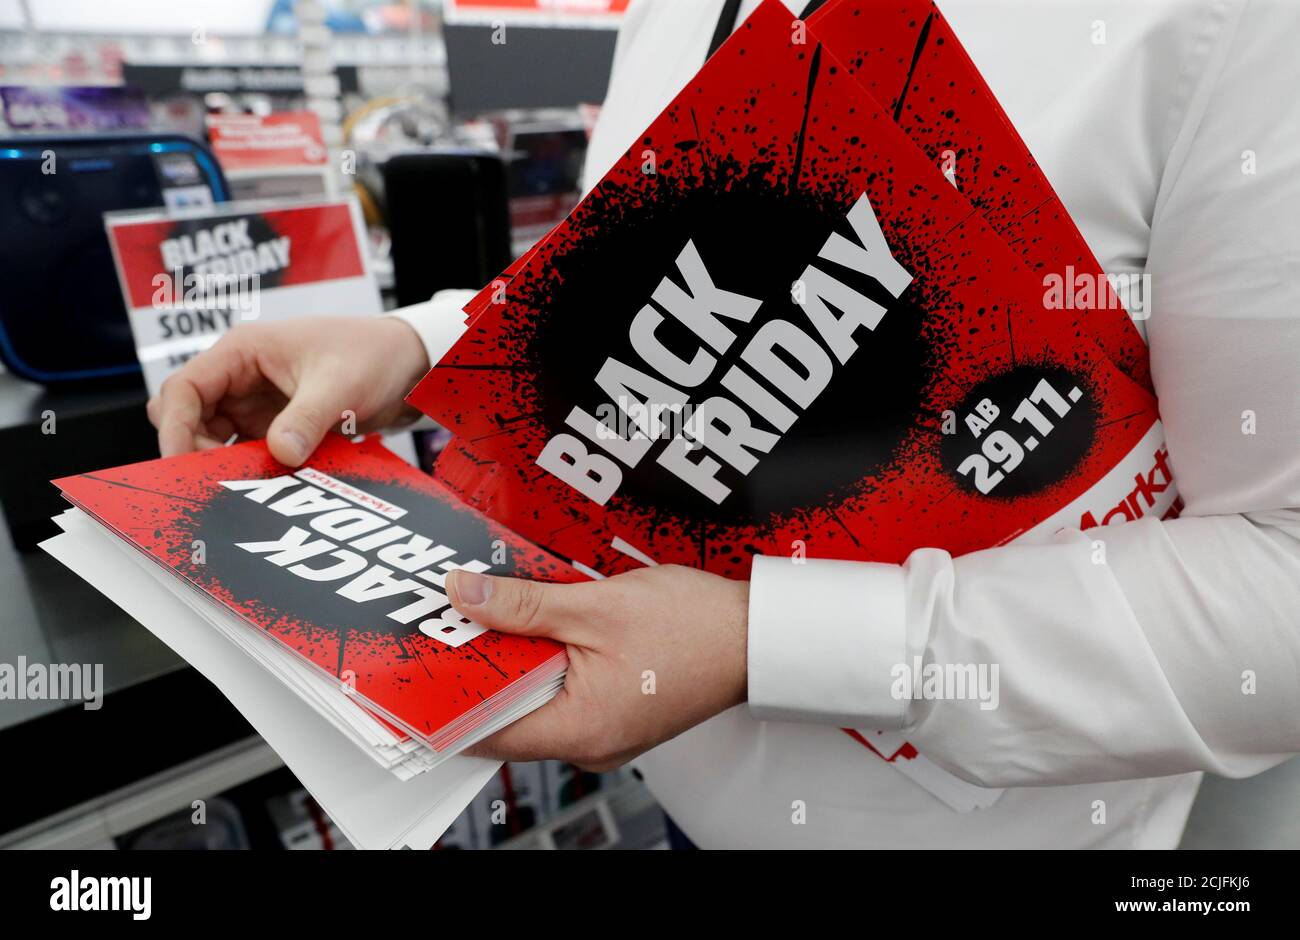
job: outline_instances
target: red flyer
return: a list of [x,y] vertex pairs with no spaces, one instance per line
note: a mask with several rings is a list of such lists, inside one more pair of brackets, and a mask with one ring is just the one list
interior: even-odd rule
[[447,457],[493,467],[464,474],[473,497],[490,516],[564,556],[608,574],[649,560],[687,564],[735,577],[746,577],[752,553],[899,561],[917,547],[938,546],[959,553],[1011,540],[1076,504],[1158,428],[1154,399],[1114,366],[1071,312],[1044,308],[1041,281],[813,33],[800,42],[784,6],[769,0],[742,26],[563,224],[512,272],[499,303],[471,305],[471,329],[413,393],[410,400],[465,439]]
[[[807,21],[821,44],[842,62],[907,135],[969,200],[989,224],[1036,273],[1086,283],[1088,291],[1075,294],[1084,298],[1084,321],[1094,339],[1121,371],[1153,392],[1146,345],[1106,275],[1028,149],[933,0],[835,0],[817,10]],[[489,285],[465,307],[471,318],[515,275],[531,255],[529,251]]]
[[1153,392],[1146,345],[1101,267],[1047,179],[933,0],[832,0],[808,20],[823,46],[842,62],[906,134],[1038,276],[1053,275],[1088,285],[1083,319],[1094,339],[1119,369]]
[[550,581],[582,581],[583,574],[459,503],[440,486],[390,453],[375,438],[358,444],[332,436],[299,471],[278,465],[261,441],[55,480],[67,499],[126,542],[208,595],[242,622],[265,633],[350,689],[370,710],[439,752],[525,700],[557,684],[567,662],[562,645],[490,632],[456,613],[443,593],[445,573],[458,567]]

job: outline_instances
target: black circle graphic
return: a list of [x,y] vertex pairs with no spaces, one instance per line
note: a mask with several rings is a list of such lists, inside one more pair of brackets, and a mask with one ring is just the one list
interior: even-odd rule
[[[686,392],[695,405],[716,394],[736,399],[720,382],[762,324],[779,318],[793,323],[831,354],[790,292],[833,231],[856,239],[844,218],[852,202],[804,191],[777,190],[753,170],[720,184],[656,187],[652,201],[603,214],[602,231],[589,233],[555,262],[554,288],[544,303],[548,320],[532,337],[526,356],[543,380],[539,388],[542,419],[549,435],[568,430],[564,421],[575,404],[594,416],[610,399],[594,381],[607,356],[652,375],[627,338],[630,324],[665,275],[686,289],[675,262],[688,240],[692,240],[716,287],[763,301],[750,324],[732,324],[736,338],[703,384]],[[860,327],[853,336],[859,347],[845,365],[833,359],[835,376],[806,412],[785,400],[799,418],[747,476],[724,463],[716,476],[732,493],[719,505],[655,461],[665,442],[658,442],[635,469],[625,469],[618,496],[636,508],[676,518],[727,524],[755,523],[838,497],[889,462],[915,420],[921,391],[926,386],[928,350],[922,334],[922,313],[910,304],[907,291],[897,301],[873,279],[825,260],[816,265],[888,310],[874,332]],[[702,341],[669,315],[656,334],[674,353],[689,361]],[[761,430],[781,433],[753,413],[751,403],[740,401]]]
[[[1082,378],[1061,365],[1024,363],[974,386],[957,411],[955,433],[945,435],[940,450],[941,464],[962,489],[998,498],[1012,498],[1039,493],[1069,477],[1092,446],[1097,431],[1098,411],[1095,398]],[[997,409],[997,416],[976,436],[967,424],[967,416],[981,417],[980,403],[990,401]],[[1029,402],[1051,427],[1046,433],[1026,417],[1016,421],[1015,415],[1022,402]],[[1011,450],[1019,453],[1019,460],[989,440],[996,435],[1004,435],[997,440],[1012,442]],[[981,491],[980,482],[996,476],[996,485]],[[1068,406],[1065,415],[1059,415],[1052,402]]]
[[[243,491],[221,490],[189,519],[193,537],[203,541],[204,563],[190,566],[185,573],[208,587],[218,586],[229,592],[235,603],[249,606],[270,622],[285,616],[343,637],[356,631],[401,637],[418,635],[418,623],[402,624],[386,615],[416,600],[414,593],[356,603],[344,600],[335,593],[347,580],[320,582],[304,579],[267,560],[271,552],[252,552],[239,547],[241,543],[276,542],[295,526],[309,531],[311,541],[326,538],[313,530],[310,521],[318,515],[285,516],[268,507],[279,497],[272,497],[266,505],[253,501]],[[450,512],[438,501],[393,484],[367,479],[352,479],[340,474],[338,478],[408,511],[392,523],[458,550],[449,560],[462,564],[474,558],[490,564],[497,547],[488,526],[471,514]],[[337,560],[326,554],[306,562],[308,568],[325,568]],[[374,551],[364,554],[369,564],[384,564]],[[412,578],[409,573],[389,567],[395,578]],[[358,508],[340,499],[340,508]],[[301,492],[302,484],[284,492]],[[510,565],[499,570],[509,573]]]

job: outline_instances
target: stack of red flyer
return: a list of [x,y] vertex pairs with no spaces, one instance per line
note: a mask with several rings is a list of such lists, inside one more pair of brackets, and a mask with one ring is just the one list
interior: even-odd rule
[[[226,643],[242,652],[321,719],[311,733],[318,745],[344,740],[396,783],[434,773],[433,787],[419,791],[436,804],[446,796],[447,781],[477,770],[478,762],[453,755],[546,702],[561,688],[568,659],[561,644],[491,632],[454,611],[444,591],[446,573],[459,568],[552,581],[578,581],[585,577],[554,556],[486,519],[372,439],[356,443],[333,436],[298,470],[284,468],[260,441],[84,474],[54,481],[74,508],[57,519],[65,532],[45,547],[173,645],[202,672],[208,659],[173,641],[175,611],[140,610],[140,598],[167,593]],[[366,799],[360,791],[335,800],[323,798],[311,768],[294,768],[344,830],[356,833],[348,801]],[[248,676],[238,673],[234,679],[208,676],[234,699]],[[363,845],[392,844],[362,834],[349,837]],[[435,773],[457,759],[450,772]]]
[[[437,477],[483,513],[587,570],[608,576],[646,564],[677,562],[744,579],[754,555],[902,562],[915,548],[938,547],[957,554],[1088,526],[1178,512],[1143,340],[1087,245],[937,8],[925,0],[838,0],[803,24],[778,0],[765,0],[561,225],[466,305],[466,331],[408,399],[458,436],[437,464]],[[868,746],[959,810],[986,805],[992,798],[930,766],[904,739],[855,729],[845,746]],[[1050,285],[1062,279],[1091,286],[1084,302],[1062,303]]]

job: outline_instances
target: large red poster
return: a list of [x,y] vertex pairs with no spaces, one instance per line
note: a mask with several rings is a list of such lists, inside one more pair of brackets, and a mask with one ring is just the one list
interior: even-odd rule
[[[646,556],[743,577],[754,553],[899,561],[918,546],[965,552],[1015,538],[1083,494],[1132,451],[1157,420],[1152,396],[1119,371],[1073,312],[1045,308],[1040,276],[936,167],[813,30],[801,37],[784,6],[772,0],[758,10],[639,139],[571,216],[503,283],[501,301],[480,307],[469,332],[413,393],[411,400],[464,438],[452,456],[477,483],[474,497],[494,517],[561,554],[610,573]],[[1005,121],[988,110],[974,135],[1005,136]],[[1067,224],[1049,213],[1035,227]]]

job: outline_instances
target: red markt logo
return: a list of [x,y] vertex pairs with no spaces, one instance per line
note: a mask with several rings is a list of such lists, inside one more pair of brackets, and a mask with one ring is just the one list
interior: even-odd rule
[[[1135,487],[1123,500],[1107,510],[1099,522],[1091,510],[1084,512],[1080,519],[1079,528],[1085,530],[1114,522],[1131,521],[1141,518],[1156,505],[1160,498],[1174,483],[1169,465],[1168,449],[1163,445],[1154,453],[1154,462],[1151,470],[1145,473],[1140,472],[1134,475]],[[1171,505],[1160,517],[1165,520],[1177,518],[1184,506],[1180,497],[1176,497]]]

